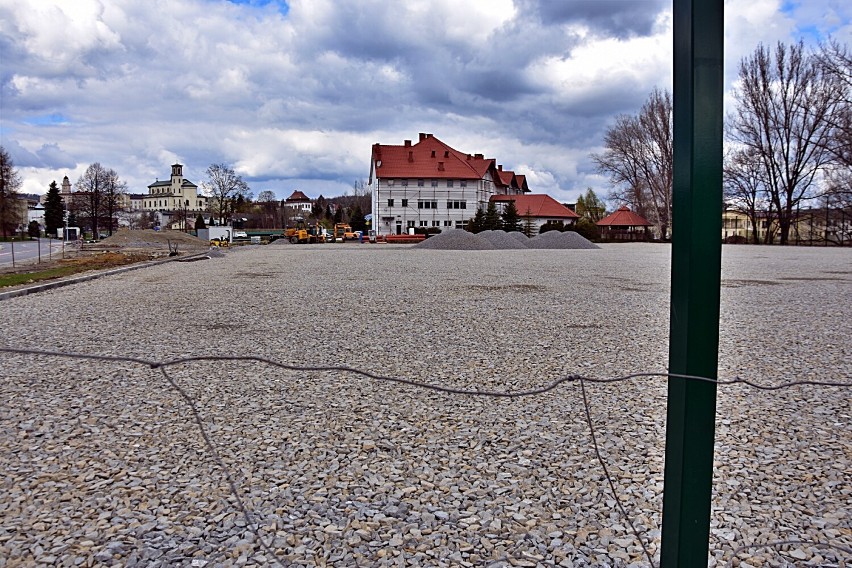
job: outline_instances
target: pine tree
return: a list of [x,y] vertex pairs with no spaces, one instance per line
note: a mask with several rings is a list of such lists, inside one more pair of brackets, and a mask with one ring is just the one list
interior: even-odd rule
[[521,231],[521,227],[520,218],[514,200],[508,202],[506,207],[502,214],[502,222],[503,230],[508,232]]
[[206,229],[207,227],[202,214],[198,214],[198,215],[195,221],[195,230]]
[[477,209],[476,213],[473,219],[468,222],[466,229],[470,232],[475,234],[481,232],[484,228],[485,219],[485,215],[482,209]]
[[364,215],[360,206],[356,204],[351,213],[349,223],[353,231],[366,231],[366,221]]
[[496,208],[496,203],[493,201],[489,201],[485,214],[484,230],[498,230],[502,229],[502,221],[499,213]]
[[44,217],[45,221],[45,232],[49,235],[58,235],[58,230],[62,228],[64,224],[64,203],[56,182],[52,181],[49,187],[44,205],[45,209]]

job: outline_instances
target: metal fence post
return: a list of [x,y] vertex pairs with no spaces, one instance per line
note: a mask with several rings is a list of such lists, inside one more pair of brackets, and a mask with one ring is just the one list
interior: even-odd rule
[[[718,365],[722,190],[723,0],[674,0],[674,168],[672,270],[669,369],[671,373],[717,378]],[[707,568],[715,427],[716,384],[680,378],[669,378],[668,393],[661,555],[661,568]]]

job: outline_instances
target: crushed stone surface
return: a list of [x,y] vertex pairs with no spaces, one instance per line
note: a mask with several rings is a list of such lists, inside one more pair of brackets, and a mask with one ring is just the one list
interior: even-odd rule
[[[457,254],[390,246],[254,246],[193,262],[163,264],[0,302],[1,346],[140,359],[100,360],[0,352],[0,566],[422,566],[641,567],[649,564],[628,523],[633,523],[655,563],[659,563],[667,380],[647,376],[608,384],[584,382],[597,443],[630,519],[622,518],[592,446],[579,382],[567,382],[544,394],[509,398],[452,394],[323,367],[348,367],[381,376],[480,392],[535,389],[567,375],[604,378],[667,368],[671,247],[652,244],[607,244],[592,256],[572,250],[460,250]],[[850,556],[835,547],[852,548],[852,411],[848,389],[799,385],[768,392],[737,384],[718,388],[709,566],[849,566]],[[741,377],[769,385],[791,380],[852,381],[852,260],[847,249],[725,246],[723,258],[719,377]],[[196,360],[156,365],[195,355],[269,358],[289,369],[254,360]],[[229,486],[229,476],[251,518],[245,519]],[[759,545],[780,540],[808,542],[776,548]]]

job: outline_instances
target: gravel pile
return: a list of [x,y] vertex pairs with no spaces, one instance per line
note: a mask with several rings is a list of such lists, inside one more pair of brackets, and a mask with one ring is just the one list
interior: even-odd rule
[[512,231],[506,234],[510,235],[509,236],[522,243],[526,244],[529,239],[524,233],[517,231]]
[[502,250],[513,249],[527,249],[526,241],[528,240],[524,234],[518,233],[526,240],[522,242],[520,239],[510,236],[510,234],[501,230],[491,230],[478,233],[479,236],[485,239],[491,244],[494,249]]
[[435,250],[490,250],[494,248],[492,244],[487,240],[480,236],[461,229],[451,229],[425,239],[412,248]]
[[209,248],[209,243],[188,234],[176,231],[132,230],[122,229],[107,238],[100,241],[95,245],[87,245],[86,249],[95,249],[99,247],[129,249],[143,249],[168,250],[169,244],[173,247],[177,246],[179,251],[190,250],[197,250]]
[[[0,566],[292,566],[556,566],[577,568],[647,566],[641,546],[620,514],[592,447],[579,383],[566,383],[546,394],[508,399],[454,395],[334,370],[291,370],[251,361],[191,361],[155,368],[138,362],[85,360],[0,353],[0,517]],[[291,365],[354,367],[377,374],[478,391],[532,389],[573,373],[599,378],[665,369],[667,360],[669,245],[606,245],[588,262],[570,264],[571,255],[552,250],[526,250],[517,264],[474,250],[451,255],[413,255],[403,247],[255,247],[202,262],[167,263],[0,303],[5,330],[0,345],[165,361],[196,355],[259,356]],[[848,389],[805,386],[763,392],[744,386],[719,387],[709,565],[724,567],[738,548],[781,540],[814,541],[852,548],[852,411]],[[768,384],[790,379],[851,380],[852,302],[845,301],[852,279],[848,250],[738,246],[724,248],[719,376],[740,376]],[[665,379],[639,378],[608,385],[585,384],[596,436],[619,496],[652,556],[659,557],[666,402]],[[739,553],[734,566],[838,566],[851,555],[816,544],[793,544],[779,550],[754,546]],[[247,523],[230,489],[227,472],[252,519]],[[206,445],[192,412],[196,411],[222,463]]]
[[529,239],[526,246],[531,249],[599,249],[600,247],[575,232],[571,231],[559,232],[561,231],[549,231]]

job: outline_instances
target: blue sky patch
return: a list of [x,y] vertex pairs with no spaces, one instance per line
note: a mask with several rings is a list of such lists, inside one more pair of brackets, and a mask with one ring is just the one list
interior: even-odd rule
[[232,3],[239,5],[247,5],[253,7],[262,7],[270,5],[277,6],[279,11],[282,15],[286,15],[289,11],[289,4],[284,0],[227,0]]
[[69,122],[68,118],[58,112],[46,115],[42,115],[29,118],[24,121],[29,124],[39,126],[47,126],[61,124]]

